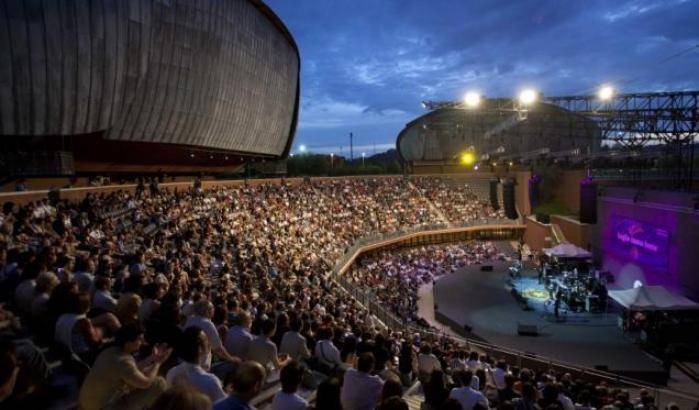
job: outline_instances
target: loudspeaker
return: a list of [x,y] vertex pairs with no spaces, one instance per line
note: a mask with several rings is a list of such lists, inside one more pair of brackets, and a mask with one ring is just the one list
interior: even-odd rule
[[497,187],[499,183],[499,179],[494,179],[490,181],[490,199],[491,207],[496,210],[500,209],[498,198],[498,191]]
[[483,265],[480,270],[486,272],[492,272],[493,270],[493,266],[491,265]]
[[586,179],[580,182],[580,223],[596,224],[597,220],[597,184]]
[[523,336],[538,336],[539,332],[538,331],[538,325],[536,324],[532,324],[522,323],[518,322],[517,327],[517,331],[518,335]]
[[517,214],[515,203],[514,182],[508,179],[503,185],[503,200],[505,213],[508,219],[517,219],[518,215]]

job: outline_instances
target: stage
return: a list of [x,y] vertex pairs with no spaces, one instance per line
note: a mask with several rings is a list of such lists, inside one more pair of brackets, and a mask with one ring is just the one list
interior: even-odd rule
[[[540,297],[527,300],[531,310],[524,311],[511,294],[511,287],[508,283],[507,262],[495,262],[493,272],[482,272],[479,266],[472,266],[453,274],[438,278],[433,289],[437,321],[440,315],[447,316],[440,321],[444,324],[455,323],[461,327],[465,324],[471,327],[471,336],[490,343],[587,367],[605,366],[611,371],[631,377],[657,380],[658,372],[663,372],[662,365],[635,345],[628,335],[624,335],[616,326],[617,318],[616,313],[580,313],[566,312],[561,314],[565,321],[556,321],[553,315],[553,306],[545,304],[545,299],[536,279],[536,272],[531,270],[515,283],[524,293]],[[517,334],[518,324],[537,325],[539,336],[521,336]]]

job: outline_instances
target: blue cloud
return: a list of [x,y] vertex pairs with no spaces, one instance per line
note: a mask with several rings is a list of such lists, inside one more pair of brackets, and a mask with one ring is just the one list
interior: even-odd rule
[[597,0],[577,1],[539,0],[476,0],[466,1],[436,0],[429,2],[417,0],[268,0],[269,4],[287,25],[298,42],[302,58],[302,106],[296,143],[327,152],[347,148],[349,132],[354,132],[356,144],[384,147],[394,143],[397,134],[406,122],[423,113],[419,102],[424,99],[458,99],[466,90],[476,89],[488,96],[512,96],[524,85],[534,86],[549,95],[588,93],[601,83],[612,82],[625,92],[698,88],[699,48],[666,62],[661,62],[668,56],[699,44],[699,27],[695,20],[699,13],[699,0]]

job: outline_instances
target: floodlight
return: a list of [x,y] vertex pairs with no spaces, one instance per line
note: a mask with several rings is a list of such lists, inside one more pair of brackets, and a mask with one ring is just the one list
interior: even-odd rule
[[481,96],[476,92],[472,91],[465,93],[464,100],[465,105],[470,108],[475,108],[480,105],[481,100]]
[[519,95],[519,102],[525,105],[531,104],[536,101],[537,97],[537,93],[535,90],[531,89],[524,89]]
[[302,144],[302,145],[299,146],[299,151],[303,153],[304,152],[306,152],[306,146]]
[[607,101],[611,100],[614,95],[614,88],[609,85],[605,85],[600,88],[598,92],[598,96],[600,100]]
[[472,165],[475,161],[476,160],[475,156],[473,152],[466,151],[460,154],[460,163],[463,165]]

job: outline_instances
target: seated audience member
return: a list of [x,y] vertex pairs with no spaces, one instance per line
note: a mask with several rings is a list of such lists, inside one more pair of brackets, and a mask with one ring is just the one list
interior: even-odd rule
[[320,383],[317,389],[314,409],[319,410],[332,409],[343,410],[340,397],[341,397],[341,388],[337,378],[329,378]]
[[209,346],[209,350],[202,366],[207,370],[211,368],[212,358],[212,353],[227,362],[236,364],[240,362],[240,359],[229,354],[224,348],[217,329],[211,319],[214,313],[214,306],[209,300],[200,300],[195,305],[193,310],[194,314],[188,318],[184,326],[185,329],[192,326],[197,327],[204,331],[208,338]]
[[441,364],[439,360],[433,352],[432,354],[432,347],[428,344],[423,344],[420,349],[417,360],[418,360],[418,367],[419,379],[422,383],[426,383],[428,381],[431,374],[434,370],[441,370]]
[[235,372],[232,383],[233,393],[226,398],[218,402],[214,406],[214,410],[252,410],[253,408],[249,403],[252,399],[260,393],[266,377],[265,369],[258,363],[253,361],[247,361],[240,364]]
[[137,363],[133,355],[141,348],[143,341],[143,331],[136,325],[126,325],[117,331],[115,338],[115,345],[101,352],[87,376],[81,388],[79,396],[79,405],[82,410],[127,409],[139,409],[151,405],[165,389],[167,385],[164,379],[158,375],[161,364],[167,360],[173,350],[163,345],[156,345],[148,358],[141,363]]
[[0,343],[0,407],[7,408],[14,403],[12,397],[20,368],[16,355],[14,344],[7,342]]
[[431,375],[427,383],[423,384],[423,389],[425,398],[425,402],[429,409],[440,409],[449,396],[449,391],[447,387],[445,375],[441,370],[434,370]]
[[203,369],[201,365],[208,351],[208,339],[202,330],[196,327],[189,327],[182,334],[178,350],[182,363],[174,367],[167,372],[166,379],[170,386],[184,386],[193,388],[204,394],[214,403],[224,398],[226,394],[223,389],[221,381],[217,377]]
[[345,373],[341,393],[342,406],[344,410],[373,410],[379,402],[383,385],[383,381],[377,376],[370,374],[374,370],[375,362],[374,354],[367,352],[361,354],[358,359],[356,369],[352,368]]
[[510,374],[506,374],[505,377],[505,388],[498,391],[498,398],[500,402],[508,401],[512,401],[516,398],[521,397],[519,393],[514,390],[514,385],[516,378]]
[[280,376],[280,380],[282,388],[274,397],[272,405],[272,410],[306,410],[308,406],[307,401],[297,394],[300,385],[302,380],[303,370],[298,362],[292,360],[281,369]]
[[341,359],[341,355],[339,350],[334,344],[332,340],[332,330],[327,327],[322,327],[318,329],[317,337],[320,340],[316,343],[314,355],[319,361],[323,365],[330,369],[336,369],[342,367],[343,363]]
[[409,410],[409,407],[405,400],[404,400],[399,396],[393,396],[388,399],[381,404],[378,408],[378,410]]
[[88,293],[80,293],[71,297],[68,307],[69,312],[61,315],[58,319],[55,326],[55,341],[79,357],[87,363],[92,363],[102,345],[103,337],[105,330],[112,331],[116,331],[121,325],[113,314],[107,313],[94,318],[88,318],[87,314],[90,309],[90,299]]
[[535,387],[530,383],[524,383],[522,386],[522,390],[521,397],[513,400],[513,403],[516,410],[537,410],[541,409],[537,403],[537,399],[538,393]]
[[458,375],[463,387],[455,388],[451,390],[449,397],[455,399],[460,403],[463,410],[472,410],[478,405],[483,406],[487,409],[489,405],[487,398],[477,389],[474,389],[471,385],[473,378],[473,373],[469,370],[462,372]]
[[277,351],[277,347],[271,340],[275,334],[276,326],[274,320],[268,319],[263,321],[260,329],[261,334],[254,339],[250,345],[248,359],[253,360],[261,364],[267,369],[271,370],[272,368],[281,369],[290,359],[286,357],[280,360]]
[[411,343],[407,341],[403,341],[401,346],[398,369],[399,369],[401,380],[404,386],[409,386],[414,378],[414,374],[416,366],[417,359]]
[[241,358],[243,360],[248,360],[248,356],[250,345],[254,338],[250,331],[252,320],[248,312],[240,311],[233,319],[233,326],[228,331],[225,338],[225,347],[230,355]]
[[209,397],[197,390],[192,388],[181,386],[176,387],[172,387],[163,392],[152,405],[149,410],[212,410],[212,403]]
[[39,274],[36,279],[35,291],[35,295],[32,301],[31,308],[31,316],[34,322],[41,322],[43,317],[45,317],[48,310],[48,301],[53,290],[60,282],[57,276],[52,272],[47,271]]
[[139,321],[138,314],[142,300],[138,294],[132,293],[124,293],[119,297],[115,310],[115,314],[121,323],[124,325],[128,324],[133,325],[138,325]]
[[310,352],[308,348],[306,338],[300,334],[303,322],[300,318],[295,317],[290,320],[290,330],[286,331],[282,337],[279,350],[281,354],[286,354],[292,359],[298,361],[306,359],[310,357]]
[[402,397],[403,393],[403,389],[401,383],[396,380],[385,380],[383,385],[380,399],[379,404],[380,402],[380,407],[393,397]]
[[111,291],[112,282],[110,278],[102,275],[96,277],[94,283],[95,291],[93,297],[93,307],[108,312],[115,312],[117,307],[117,300],[112,296]]
[[509,373],[507,363],[503,360],[498,360],[496,365],[492,372],[493,379],[495,386],[497,390],[501,390],[506,387],[505,378]]

